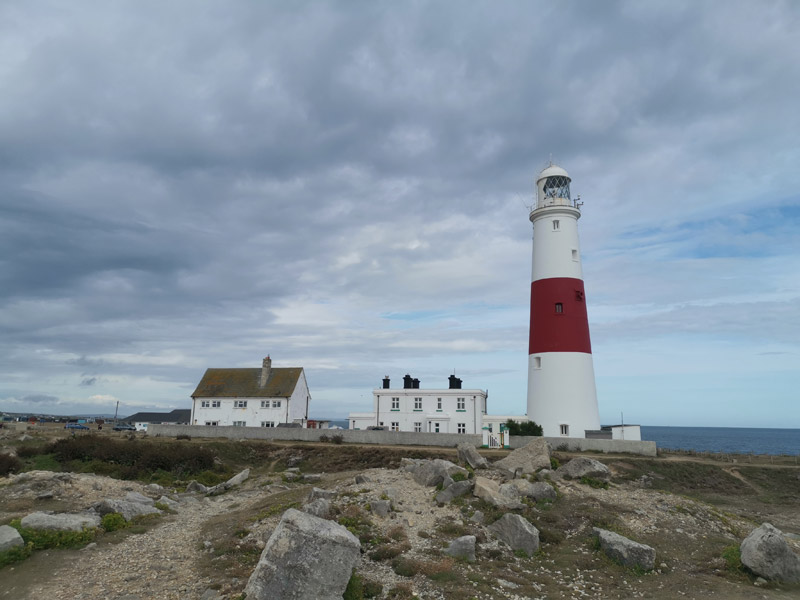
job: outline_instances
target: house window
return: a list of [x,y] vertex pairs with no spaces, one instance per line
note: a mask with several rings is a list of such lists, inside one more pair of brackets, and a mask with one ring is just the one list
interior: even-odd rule
[[438,433],[439,431],[440,433],[440,423],[436,422],[435,424],[434,422],[434,432]]
[[491,434],[493,431],[493,425],[492,423],[488,423],[488,430]]
[[246,408],[247,406],[247,401],[245,400],[237,400],[235,401],[234,402],[234,408]]
[[391,409],[394,410],[399,410],[400,406],[400,401],[399,397],[394,397],[392,398]]
[[246,422],[244,421],[233,421],[232,425],[236,427],[244,427],[246,426]]
[[441,411],[442,409],[442,398],[437,398],[437,410]]
[[280,400],[273,400],[272,403],[272,408],[280,408],[282,404],[282,401]]
[[459,434],[463,434],[466,433],[466,424],[464,423],[458,423],[457,426],[457,430]]
[[566,424],[561,424],[560,427],[560,434],[563,436],[568,436],[569,434],[569,426]]
[[420,422],[415,422],[414,425],[414,431],[417,432],[422,432],[422,423]]
[[418,397],[414,399],[414,409],[417,410],[422,410],[422,397]]
[[541,357],[537,356],[535,357],[534,358],[534,363],[533,365],[534,369],[541,369]]
[[205,425],[208,426],[218,426],[218,421],[205,421]]
[[392,422],[391,425],[390,430],[393,431],[399,431],[399,422]]
[[275,427],[275,423],[271,421],[262,421],[261,423],[261,427],[270,428]]
[[563,304],[561,303],[555,303],[555,312],[560,314],[563,313]]
[[213,408],[219,408],[221,405],[221,401],[217,400],[213,400],[215,401],[212,401],[211,406]]
[[559,220],[553,220],[553,229],[554,231],[558,231],[560,228],[560,224]]
[[457,410],[465,410],[465,398],[461,397],[463,398],[457,398]]
[[202,408],[206,408],[210,407],[210,401],[204,400],[205,401],[201,401],[201,406]]
[[263,408],[269,408],[270,406],[270,401],[268,400],[262,400],[260,403],[260,407]]

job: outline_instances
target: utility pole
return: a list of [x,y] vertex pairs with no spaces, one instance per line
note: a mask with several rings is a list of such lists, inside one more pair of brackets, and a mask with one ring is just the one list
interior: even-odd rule
[[118,410],[119,404],[119,400],[117,400],[116,405],[114,421],[116,426],[117,420]]

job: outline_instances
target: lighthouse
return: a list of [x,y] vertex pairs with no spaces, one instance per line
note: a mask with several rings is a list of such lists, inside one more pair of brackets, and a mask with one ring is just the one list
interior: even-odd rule
[[536,182],[537,201],[529,216],[533,226],[533,239],[527,417],[543,426],[543,436],[584,438],[587,431],[599,430],[600,426],[580,251],[578,228],[581,204],[570,196],[570,177],[565,170],[552,163],[539,174]]

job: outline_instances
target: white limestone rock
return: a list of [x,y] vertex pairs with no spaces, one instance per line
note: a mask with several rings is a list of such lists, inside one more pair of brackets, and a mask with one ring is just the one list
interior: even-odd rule
[[519,515],[508,513],[487,527],[488,531],[496,538],[504,542],[513,550],[522,550],[529,555],[533,555],[539,548],[539,530],[535,527],[526,519]]
[[764,523],[759,527],[754,529],[740,545],[741,557],[742,564],[752,571],[768,580],[786,583],[800,583],[800,557],[793,552],[785,540],[781,531],[768,523]]
[[493,467],[502,469],[514,475],[520,474],[525,475],[534,473],[540,469],[545,468],[550,468],[551,464],[550,459],[550,448],[548,442],[543,438],[536,438],[521,448],[514,450],[506,457],[492,464]]
[[24,540],[16,529],[7,525],[2,525],[0,528],[0,553],[18,547],[24,546]]
[[656,555],[655,550],[651,547],[634,541],[614,532],[593,527],[593,535],[598,538],[601,550],[610,558],[629,568],[638,567],[647,571],[652,570],[654,566]]
[[74,531],[79,532],[86,528],[90,528],[99,527],[101,521],[98,515],[93,513],[73,514],[67,513],[55,514],[51,514],[40,512],[36,512],[28,515],[21,520],[21,526],[25,528],[45,530],[68,531]]
[[448,546],[444,549],[444,553],[450,556],[467,560],[469,562],[475,562],[476,558],[475,552],[476,548],[476,536],[472,535],[467,535],[452,540]]
[[586,457],[576,457],[558,468],[555,472],[557,476],[562,477],[567,476],[573,479],[579,479],[584,476],[607,481],[612,474],[606,465],[594,459]]

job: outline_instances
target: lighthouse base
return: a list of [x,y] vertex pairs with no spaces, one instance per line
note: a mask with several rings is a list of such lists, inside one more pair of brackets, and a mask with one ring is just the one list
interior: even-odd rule
[[588,353],[576,352],[553,352],[529,354],[529,363],[527,417],[542,426],[544,437],[561,437],[582,438],[586,437],[586,431],[595,431],[600,429],[599,413],[596,394],[592,355]]

